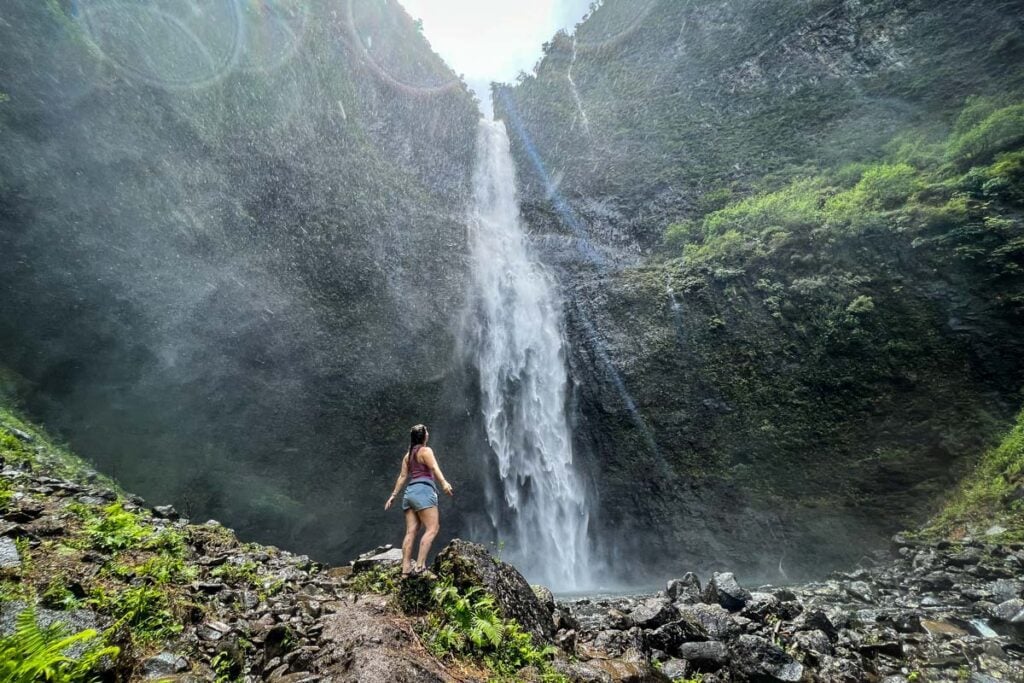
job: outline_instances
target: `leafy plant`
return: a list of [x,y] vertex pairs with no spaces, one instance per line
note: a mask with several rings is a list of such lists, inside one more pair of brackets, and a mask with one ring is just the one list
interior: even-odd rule
[[88,511],[85,528],[91,544],[94,548],[108,552],[136,547],[141,545],[143,541],[152,535],[152,531],[141,524],[137,515],[124,509],[120,502],[116,502],[103,508],[101,514],[97,515],[93,511]]
[[169,597],[164,591],[153,587],[143,585],[126,588],[115,595],[108,594],[101,587],[94,590],[88,601],[99,610],[114,617],[120,625],[128,626],[136,639],[143,643],[155,642],[174,636],[182,630],[183,626],[171,611]]
[[0,639],[0,679],[6,683],[36,683],[43,681],[54,683],[66,683],[97,680],[96,669],[103,659],[115,657],[119,654],[119,647],[103,646],[101,642],[91,645],[77,658],[67,654],[68,650],[77,645],[95,642],[100,635],[94,630],[88,629],[70,636],[66,635],[66,629],[61,623],[45,629],[38,626],[35,608],[31,606],[17,615],[15,633],[8,637]]
[[525,667],[535,667],[546,681],[560,681],[565,679],[550,668],[550,658],[557,651],[551,646],[539,648],[534,645],[532,637],[513,620],[502,619],[498,613],[493,597],[477,586],[463,593],[448,580],[437,583],[433,591],[435,609],[428,618],[426,640],[431,651],[439,657],[461,656],[479,660],[500,676],[511,675]]

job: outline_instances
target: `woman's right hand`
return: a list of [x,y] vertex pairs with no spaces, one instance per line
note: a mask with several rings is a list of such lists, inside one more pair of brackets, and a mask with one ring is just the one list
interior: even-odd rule
[[450,496],[454,496],[453,488],[450,483],[446,481],[442,484],[442,488],[445,493]]

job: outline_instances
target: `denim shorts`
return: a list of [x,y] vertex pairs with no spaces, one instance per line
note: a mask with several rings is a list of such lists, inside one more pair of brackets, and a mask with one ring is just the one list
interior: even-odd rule
[[437,506],[438,504],[438,494],[434,486],[430,482],[415,482],[408,485],[403,498],[402,509],[407,510],[411,509],[417,511]]

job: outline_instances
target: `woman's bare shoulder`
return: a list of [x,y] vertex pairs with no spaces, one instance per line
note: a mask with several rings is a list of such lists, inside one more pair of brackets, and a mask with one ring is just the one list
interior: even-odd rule
[[432,457],[434,456],[434,452],[431,448],[427,446],[423,446],[420,450],[420,452],[424,455]]

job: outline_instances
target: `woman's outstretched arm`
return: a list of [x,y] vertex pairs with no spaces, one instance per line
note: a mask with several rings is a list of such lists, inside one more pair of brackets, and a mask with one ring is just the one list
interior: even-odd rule
[[428,447],[424,447],[418,454],[419,459],[430,468],[436,480],[441,486],[443,491],[449,495],[453,495],[453,489],[450,483],[445,478],[441,470],[432,450]]
[[401,490],[405,483],[408,477],[408,456],[403,457],[400,473],[397,479],[392,493],[387,500],[384,507],[385,511],[389,509],[393,503],[395,498]]

